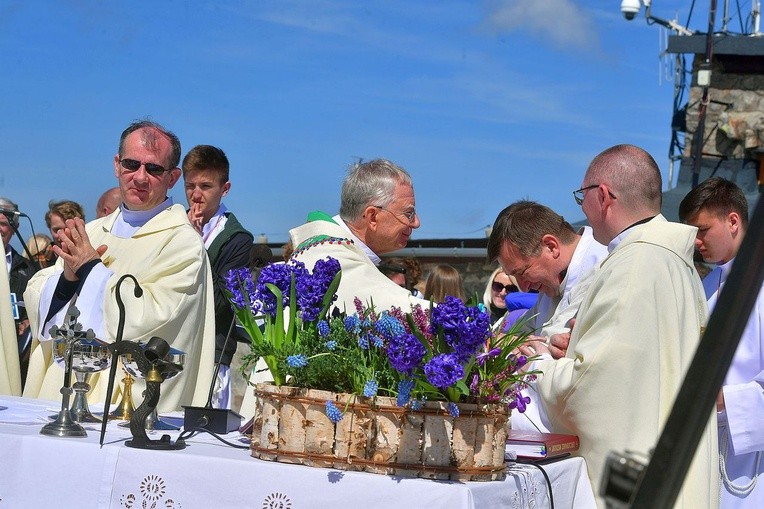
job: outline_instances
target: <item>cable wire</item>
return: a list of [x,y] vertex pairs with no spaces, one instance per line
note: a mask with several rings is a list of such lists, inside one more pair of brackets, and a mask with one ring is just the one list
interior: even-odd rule
[[243,449],[248,449],[251,447],[248,445],[241,445],[229,442],[216,433],[210,431],[205,428],[197,427],[192,427],[187,429],[185,428],[179,435],[178,439],[183,439],[185,440],[203,432],[207,433],[211,435],[218,440],[224,444],[234,448]]
[[[517,459],[516,462],[522,464],[534,466],[540,470],[545,480],[547,487],[549,497],[550,505],[550,509],[554,509],[555,506],[551,481],[545,469],[541,466],[540,461],[536,460],[527,460]],[[552,459],[548,461],[554,461],[562,458],[560,457]],[[568,457],[566,455],[562,457]]]

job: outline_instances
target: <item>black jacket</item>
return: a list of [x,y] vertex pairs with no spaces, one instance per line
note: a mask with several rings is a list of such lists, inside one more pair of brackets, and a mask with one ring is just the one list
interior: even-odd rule
[[227,347],[223,353],[223,346],[234,316],[232,306],[225,292],[225,277],[231,269],[244,267],[248,266],[250,253],[253,243],[254,236],[240,224],[233,213],[226,212],[227,219],[223,231],[219,233],[207,250],[210,261],[213,283],[215,311],[215,330],[216,336],[215,361],[229,366],[237,347],[237,342],[250,343],[249,337],[234,326]]

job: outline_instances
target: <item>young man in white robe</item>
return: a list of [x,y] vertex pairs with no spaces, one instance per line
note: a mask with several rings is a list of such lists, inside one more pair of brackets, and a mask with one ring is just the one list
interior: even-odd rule
[[[741,337],[717,400],[717,414],[719,430],[720,472],[722,479],[721,508],[764,508],[764,484],[756,482],[759,477],[764,477],[764,463],[761,458],[764,451],[764,336],[761,331],[764,326],[764,288],[760,288],[754,307]],[[713,308],[726,281],[748,226],[748,204],[742,190],[733,182],[717,177],[713,177],[706,180],[689,192],[680,204],[679,213],[682,222],[698,227],[696,247],[705,261],[718,266],[705,277],[703,282],[708,300],[709,310]]]
[[[529,368],[543,371],[536,385],[553,431],[578,435],[580,440],[579,454],[586,459],[589,478],[598,496],[598,507],[605,508],[605,501],[600,492],[603,470],[609,451],[642,453],[646,458],[655,446],[698,345],[701,329],[707,318],[707,308],[701,283],[693,264],[695,228],[668,222],[661,214],[661,176],[657,164],[647,152],[632,145],[618,145],[604,151],[592,161],[575,196],[593,229],[595,240],[608,246],[609,255],[601,264],[580,307],[565,358],[552,359],[543,341],[524,347],[526,354],[545,354],[546,358],[530,363]],[[675,504],[676,509],[718,508],[719,477],[716,468],[718,453],[715,418],[709,411],[709,419]]]
[[[55,265],[38,272],[29,283],[25,296],[34,338],[30,369],[24,391],[24,396],[58,400],[63,379],[63,370],[53,362],[50,332],[51,325],[61,326],[68,307],[74,302],[80,312],[79,321],[85,329],[92,328],[99,339],[110,343],[116,339],[120,314],[116,299],[117,284],[127,274],[133,274],[145,293],[140,297],[134,297],[132,280],[126,280],[119,290],[126,309],[123,340],[146,342],[156,335],[186,354],[183,371],[162,384],[158,411],[179,410],[182,405],[204,406],[212,379],[214,347],[214,311],[210,269],[202,240],[190,224],[183,205],[174,205],[166,193],[179,179],[180,142],[175,135],[154,122],[142,121],[132,124],[122,133],[118,152],[114,157],[114,173],[120,186],[122,205],[111,214],[86,224],[79,218],[67,219],[65,228],[57,233],[60,244],[53,248],[59,258]],[[104,402],[108,376],[100,372],[94,375],[88,398],[90,402]],[[138,398],[142,391],[142,379],[133,388],[133,395]]]

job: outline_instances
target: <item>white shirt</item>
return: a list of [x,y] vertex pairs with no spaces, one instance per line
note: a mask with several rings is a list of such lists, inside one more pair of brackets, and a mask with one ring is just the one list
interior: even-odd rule
[[222,232],[228,219],[225,215],[227,209],[224,204],[221,203],[217,211],[210,219],[207,223],[203,225],[201,234],[206,249],[208,249],[217,236]]
[[359,248],[361,248],[373,263],[376,267],[381,262],[381,258],[375,253],[362,241],[356,236],[353,233],[348,226],[342,219],[339,215],[333,216],[333,220],[345,230],[346,230],[350,237]]

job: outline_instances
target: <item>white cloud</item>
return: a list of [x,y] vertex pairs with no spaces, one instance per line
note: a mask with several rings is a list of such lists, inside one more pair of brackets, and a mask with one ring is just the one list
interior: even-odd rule
[[570,0],[493,0],[488,3],[488,10],[484,25],[485,29],[496,34],[505,34],[520,31],[527,31],[550,42],[556,46],[566,48],[589,49],[598,47],[598,39],[591,14]]

